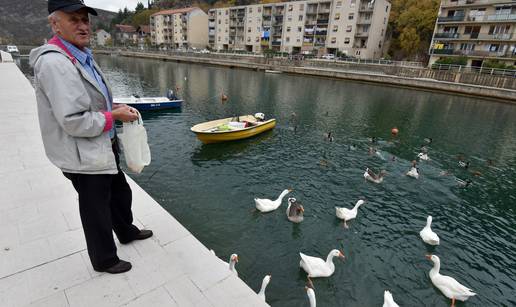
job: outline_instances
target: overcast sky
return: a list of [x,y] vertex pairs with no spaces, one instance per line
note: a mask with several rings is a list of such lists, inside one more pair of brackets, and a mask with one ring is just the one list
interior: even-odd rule
[[122,9],[122,10],[126,7],[130,10],[134,10],[138,2],[142,2],[146,8],[147,6],[147,0],[85,0],[85,4],[92,7],[106,10],[116,12],[120,9]]

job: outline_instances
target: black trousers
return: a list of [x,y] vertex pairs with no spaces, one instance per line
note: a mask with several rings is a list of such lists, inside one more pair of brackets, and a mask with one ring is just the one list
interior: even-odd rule
[[113,144],[113,151],[115,155],[118,171],[117,175],[103,174],[96,175],[86,174],[64,173],[64,176],[69,179],[72,183],[79,196],[79,211],[87,245],[87,248],[90,260],[95,270],[104,270],[115,264],[119,261],[116,251],[116,247],[112,232],[113,229],[120,242],[125,243],[131,241],[140,230],[132,224],[133,218],[131,209],[132,199],[132,192],[119,165],[118,145],[115,140]]

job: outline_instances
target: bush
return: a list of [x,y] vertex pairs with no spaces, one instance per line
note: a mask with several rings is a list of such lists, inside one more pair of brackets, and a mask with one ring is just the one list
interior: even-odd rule
[[436,64],[440,64],[459,65],[466,66],[467,64],[467,57],[462,56],[460,57],[442,57],[434,63]]
[[515,67],[511,65],[506,65],[505,63],[497,61],[498,60],[486,60],[485,62],[484,60],[482,67],[485,68],[505,69],[515,69]]

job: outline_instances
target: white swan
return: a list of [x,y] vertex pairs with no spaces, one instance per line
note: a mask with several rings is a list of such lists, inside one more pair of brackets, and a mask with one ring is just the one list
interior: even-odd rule
[[431,280],[435,287],[437,287],[444,295],[452,300],[452,307],[455,306],[455,300],[466,301],[469,297],[477,295],[472,290],[464,286],[457,281],[453,278],[448,276],[442,275],[439,273],[440,267],[440,260],[438,256],[434,255],[427,255],[426,258],[432,261],[434,265],[429,274]]
[[439,245],[440,241],[439,237],[436,233],[432,231],[431,226],[432,220],[432,216],[428,216],[427,219],[427,223],[425,227],[420,231],[420,236],[424,242],[430,245]]
[[427,161],[431,159],[429,158],[427,153],[425,152],[420,152],[417,157],[421,160]]
[[361,205],[365,203],[365,201],[363,200],[358,200],[353,209],[349,209],[342,207],[335,207],[336,211],[336,216],[340,219],[344,220],[344,225],[347,229],[348,228],[347,221],[351,220],[355,218],[356,218],[358,209]]
[[263,299],[264,302],[266,300],[265,293],[266,288],[270,281],[271,277],[271,275],[266,275],[263,279],[261,288],[259,292],[258,291],[258,296]]
[[384,290],[384,302],[383,307],[399,307],[399,305],[395,302],[391,293],[391,292],[386,290],[385,292]]
[[304,269],[304,271],[308,273],[308,277],[316,278],[319,277],[328,277],[332,275],[335,270],[335,266],[333,263],[333,257],[345,258],[344,254],[340,251],[334,248],[328,255],[326,261],[320,258],[310,256],[300,253],[301,260],[300,261],[300,267]]
[[277,209],[281,204],[283,199],[288,193],[292,191],[292,189],[285,189],[279,196],[276,200],[264,199],[254,198],[255,204],[257,209],[261,212],[269,212]]
[[309,299],[310,307],[316,307],[316,299],[315,294],[312,283],[310,281],[305,288],[307,295]]
[[412,161],[412,165],[410,170],[406,173],[407,176],[412,177],[416,179],[420,178],[419,177],[419,169],[417,167],[417,163],[414,159],[414,161]]
[[365,179],[375,183],[379,183],[383,182],[383,179],[386,173],[385,170],[383,170],[377,175],[368,168],[366,168],[366,170],[363,175]]

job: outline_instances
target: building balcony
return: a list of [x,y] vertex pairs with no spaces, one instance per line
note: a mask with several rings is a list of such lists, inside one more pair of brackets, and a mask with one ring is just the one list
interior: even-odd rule
[[355,35],[355,37],[367,37],[369,36],[368,32],[356,32]]
[[457,39],[461,36],[460,35],[459,33],[449,33],[443,32],[445,33],[436,33],[434,34],[434,38],[445,39]]
[[215,35],[215,31],[209,31],[209,36],[214,36]]
[[466,20],[464,15],[460,15],[458,16],[452,16],[438,17],[438,22],[458,22]]
[[315,35],[322,35],[326,36],[327,35],[327,31],[317,31],[316,30]]
[[306,20],[305,22],[305,26],[312,26],[316,25],[316,21],[314,20]]
[[453,49],[433,49],[429,52],[432,54],[436,54],[451,55],[455,52],[454,51]]
[[313,44],[316,46],[325,46],[325,41],[317,41]]
[[211,28],[214,28],[215,27],[215,23],[213,22],[209,22],[208,26]]
[[357,22],[357,24],[371,24],[371,19],[369,19],[359,18]]
[[306,13],[306,15],[313,15],[317,14],[317,10],[307,10]]
[[280,46],[281,45],[281,41],[279,40],[274,40],[276,41],[272,41],[272,46]]
[[359,11],[360,12],[373,12],[374,8],[374,6],[364,5],[366,6],[360,6]]
[[469,6],[487,5],[492,4],[499,4],[502,2],[499,0],[460,0],[456,1],[444,0],[446,1],[442,1],[441,7],[450,7]]
[[318,25],[323,24],[328,24],[329,20],[327,19],[318,19],[317,22]]

